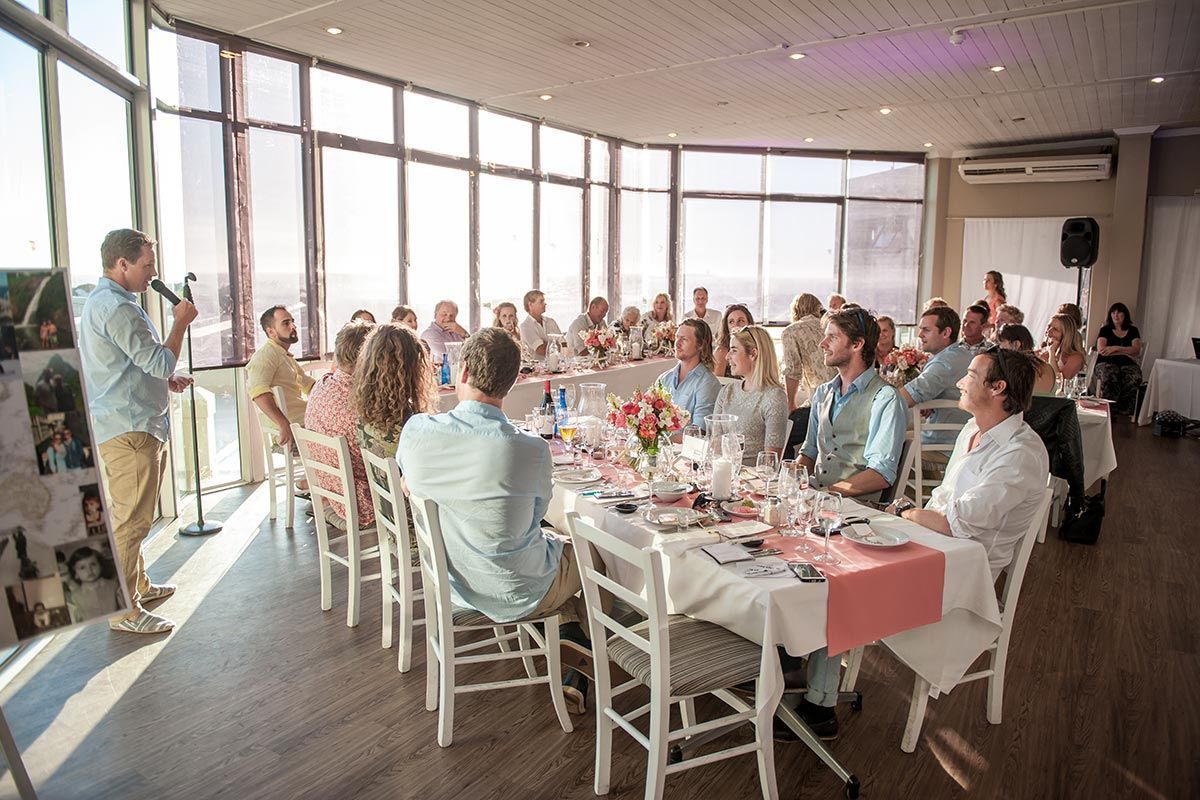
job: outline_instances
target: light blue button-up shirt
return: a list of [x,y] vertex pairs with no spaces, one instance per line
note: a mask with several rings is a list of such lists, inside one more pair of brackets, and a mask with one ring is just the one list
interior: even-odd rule
[[705,365],[699,364],[688,373],[681,382],[679,378],[681,367],[679,363],[658,377],[658,381],[670,393],[673,404],[690,413],[690,423],[704,428],[704,417],[712,414],[716,400],[721,388],[721,383]]
[[[953,343],[931,357],[916,378],[905,384],[904,388],[916,404],[934,400],[958,400],[961,394],[956,383],[965,376],[976,353],[961,340]],[[959,409],[938,409],[927,419],[931,423],[964,423],[971,417],[968,413]],[[927,444],[940,444],[954,442],[957,432],[922,430],[922,441]]]
[[475,401],[462,401],[451,411],[435,415],[417,414],[404,423],[396,456],[412,494],[437,501],[445,545],[452,598],[456,605],[479,611],[498,622],[508,622],[531,614],[546,594],[557,573],[563,549],[563,543],[543,537],[540,524],[552,497],[552,459],[546,441],[517,430],[497,407]]
[[127,432],[145,432],[166,443],[169,430],[169,391],[167,381],[176,368],[177,356],[164,346],[149,317],[139,304],[135,295],[107,277],[101,277],[84,304],[80,324],[80,348],[83,372],[86,383],[96,442],[101,443]]
[[[907,425],[905,403],[897,391],[880,391],[873,400],[867,437],[864,449],[864,459],[868,468],[875,470],[890,483],[895,483]],[[842,380],[840,374],[816,388],[812,398],[807,433],[800,454],[816,461],[818,454],[818,432],[821,415],[819,411],[830,392],[834,392],[830,421],[836,420],[842,409],[854,394],[864,391],[875,375],[875,369],[868,369],[853,381],[848,391],[842,393]]]

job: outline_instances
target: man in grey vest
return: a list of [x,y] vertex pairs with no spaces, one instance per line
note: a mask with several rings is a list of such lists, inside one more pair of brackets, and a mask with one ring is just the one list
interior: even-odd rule
[[812,410],[800,460],[810,471],[813,485],[848,496],[875,501],[896,479],[906,428],[906,405],[896,390],[880,378],[874,366],[880,326],[868,311],[857,307],[848,307],[825,316],[825,336],[820,343],[825,365],[837,369],[837,376],[817,388],[812,399]]
[[[857,306],[846,306],[826,316],[824,336],[820,343],[826,366],[837,368],[837,376],[817,388],[812,399],[812,411],[800,461],[810,470],[812,485],[847,496],[876,500],[896,479],[906,428],[906,408],[897,391],[880,378],[874,366],[880,328],[871,313]],[[808,690],[795,710],[817,736],[830,741],[839,735],[835,706],[839,687],[840,655],[831,657],[825,647],[808,655],[804,683]],[[781,649],[780,658],[788,686],[799,684],[799,659]],[[776,739],[791,739],[789,731],[777,723]]]

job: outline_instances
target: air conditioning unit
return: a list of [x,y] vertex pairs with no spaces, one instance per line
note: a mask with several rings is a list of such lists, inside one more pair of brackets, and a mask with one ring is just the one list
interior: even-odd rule
[[1021,183],[1034,182],[1065,182],[1109,179],[1112,173],[1112,156],[1107,154],[1099,155],[1030,157],[1005,159],[966,159],[958,165],[959,174],[965,182],[972,184]]

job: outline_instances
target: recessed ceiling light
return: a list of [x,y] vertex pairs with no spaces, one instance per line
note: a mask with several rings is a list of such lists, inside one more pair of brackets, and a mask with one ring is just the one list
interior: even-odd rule
[[1150,83],[1159,84],[1165,81],[1165,78],[1161,76],[1157,76],[1150,79]]
[[539,99],[543,101],[548,101],[552,99],[553,99],[553,95],[547,94],[543,94],[539,96]]
[[888,115],[892,113],[892,109],[888,107],[884,107],[879,109],[879,113],[884,115]]
[[343,28],[332,26],[325,29],[328,34],[336,36],[343,33]]
[[808,143],[812,143],[815,139],[812,137],[804,137],[804,142]]
[[590,42],[585,40],[577,40],[572,43],[574,47],[585,48],[590,47]]
[[991,72],[996,73],[1005,71],[1006,67],[1002,65],[997,65],[989,67]]
[[668,138],[675,138],[679,135],[675,132],[670,132],[667,134]]
[[934,145],[933,144],[932,142],[925,142],[923,145],[924,148],[930,148]]
[[792,60],[800,60],[806,58],[806,54],[801,52],[797,52],[789,55],[788,57]]

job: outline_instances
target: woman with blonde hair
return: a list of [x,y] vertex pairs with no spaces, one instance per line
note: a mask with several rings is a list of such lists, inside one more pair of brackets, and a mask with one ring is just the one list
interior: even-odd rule
[[1047,325],[1041,349],[1037,353],[1042,360],[1048,362],[1055,371],[1056,376],[1060,376],[1066,380],[1071,380],[1083,368],[1086,358],[1082,338],[1074,318],[1068,314],[1054,314]]
[[667,293],[658,293],[654,298],[652,302],[651,307],[642,317],[642,323],[644,327],[650,328],[661,323],[673,321],[673,315],[670,297]]
[[357,445],[381,457],[391,458],[395,455],[402,427],[411,416],[418,413],[434,413],[437,409],[436,398],[431,381],[429,356],[412,330],[400,323],[389,323],[377,327],[362,350],[356,370],[353,401],[359,416],[356,432]]
[[392,312],[391,319],[391,323],[401,323],[415,331],[418,329],[418,321],[416,313],[414,309],[407,305],[401,304],[396,306]]
[[727,307],[722,317],[714,351],[714,359],[713,374],[719,377],[729,377],[728,355],[730,343],[731,331],[755,324],[749,308],[742,304],[733,304]]
[[824,366],[823,354],[819,347],[823,334],[821,319],[823,310],[819,299],[810,292],[795,296],[791,306],[791,324],[784,328],[781,334],[783,361],[781,368],[789,401],[789,410],[794,411],[799,407],[807,404],[807,398],[803,404],[796,401],[797,390],[803,389],[806,398],[811,397],[817,386],[831,379],[836,373],[836,369]]
[[503,329],[520,347],[521,339],[518,323],[518,314],[515,304],[505,301],[495,306],[493,310],[493,327]]
[[732,414],[737,416],[736,432],[745,435],[744,461],[753,465],[759,452],[766,450],[782,455],[785,444],[788,415],[788,399],[780,380],[774,345],[768,332],[761,326],[751,325],[729,334],[728,360],[733,376],[742,380],[724,386],[717,398],[713,414]]

